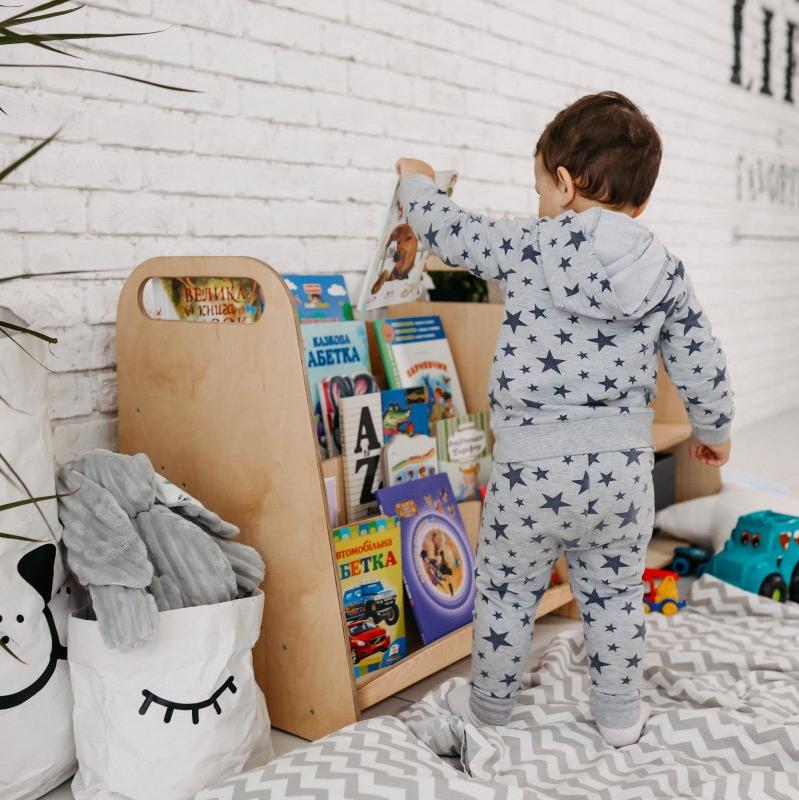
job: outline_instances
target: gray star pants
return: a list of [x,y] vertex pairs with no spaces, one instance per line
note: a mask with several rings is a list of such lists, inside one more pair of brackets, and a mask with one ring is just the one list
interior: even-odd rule
[[557,457],[528,463],[494,463],[484,506],[477,554],[475,619],[473,640],[470,709],[486,724],[505,724],[510,716],[532,641],[536,608],[548,586],[554,561],[565,550],[571,587],[582,614],[591,690],[591,709],[597,723],[610,728],[624,728],[638,721],[639,691],[645,634],[642,600],[642,575],[647,544],[651,536],[654,516],[654,500],[651,474],[654,458],[651,448]]

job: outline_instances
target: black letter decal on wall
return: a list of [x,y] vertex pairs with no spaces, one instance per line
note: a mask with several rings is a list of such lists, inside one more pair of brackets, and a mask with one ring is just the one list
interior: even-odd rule
[[741,64],[741,46],[743,23],[743,11],[746,0],[734,0],[733,7],[733,63],[730,81],[735,84],[742,85]]
[[770,80],[770,67],[771,25],[773,16],[773,12],[763,6],[763,48],[762,71],[762,82],[760,90],[761,94],[771,95]]

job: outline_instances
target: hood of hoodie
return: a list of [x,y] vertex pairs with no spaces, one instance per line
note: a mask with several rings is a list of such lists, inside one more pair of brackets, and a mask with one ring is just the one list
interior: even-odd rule
[[563,309],[597,319],[640,319],[661,302],[669,287],[668,272],[672,258],[665,248],[649,229],[623,213],[595,207],[580,213],[568,211],[555,218],[541,219],[539,225],[540,244],[544,273],[555,305]]

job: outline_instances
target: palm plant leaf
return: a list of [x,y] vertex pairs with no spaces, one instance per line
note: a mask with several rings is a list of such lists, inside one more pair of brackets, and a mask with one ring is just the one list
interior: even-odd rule
[[[107,70],[99,69],[67,64],[0,63],[0,69],[13,68],[34,68],[57,69],[67,69],[88,72],[105,75],[130,81],[158,88],[174,91],[190,93],[199,93],[199,90],[153,81]],[[3,39],[0,35],[0,44],[3,44]]]
[[47,371],[52,373],[53,371],[39,360],[28,350],[5,330],[4,327],[0,326],[0,333],[7,337],[10,341],[23,351],[26,355]]
[[[28,9],[13,15],[4,20],[0,20],[0,26],[6,26],[10,27],[14,25],[24,24],[49,18],[73,13],[85,7],[86,3],[73,4],[73,0],[51,0]],[[46,12],[52,8],[56,8],[70,3],[70,7],[47,13],[39,13]]]
[[15,161],[0,171],[0,182],[24,163],[35,155],[52,141],[60,131],[60,127],[56,132],[52,134],[44,140],[40,142]]
[[41,540],[19,535],[11,534],[0,531],[0,539],[5,539],[22,541],[34,543],[39,543],[44,540]]
[[31,335],[41,339],[51,344],[57,343],[58,339],[37,331],[0,320],[0,327],[6,328]]
[[8,510],[25,505],[33,504],[62,497],[69,493],[64,494],[55,494],[47,496],[31,497],[20,500],[9,502],[11,503],[0,504],[0,512]]
[[[57,495],[45,498],[35,498],[23,479],[5,457],[0,452],[0,459],[8,471],[12,474],[14,478],[28,496],[27,503],[34,504],[39,515],[47,527],[54,540],[58,539],[39,504],[39,499],[52,499],[59,496]],[[0,506],[0,512],[6,508]]]

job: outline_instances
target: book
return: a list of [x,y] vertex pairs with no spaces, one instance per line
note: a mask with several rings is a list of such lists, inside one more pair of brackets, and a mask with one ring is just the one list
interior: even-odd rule
[[342,604],[349,635],[353,670],[356,677],[396,663],[406,655],[405,623],[400,535],[399,520],[394,516],[377,518],[337,528],[331,532],[342,593]]
[[341,453],[341,443],[339,402],[341,398],[370,393],[379,391],[377,383],[372,375],[368,373],[356,373],[352,375],[337,375],[329,378],[325,378],[320,382],[319,391],[321,412],[325,431],[325,440],[327,448],[327,456],[332,457]]
[[335,476],[329,476],[324,479],[326,497],[328,512],[328,521],[331,528],[337,527],[339,518],[338,505],[337,481]]
[[253,279],[242,277],[160,277],[147,280],[142,293],[142,303],[148,316],[158,319],[200,322],[253,323],[261,317],[265,303],[262,287]]
[[[425,289],[424,274],[425,251],[424,240],[419,238],[407,222],[407,218],[399,197],[399,181],[397,181],[375,251],[366,273],[358,309],[363,311],[414,300],[421,296]],[[451,197],[458,175],[453,171],[441,171],[435,173],[435,182],[441,192]]]
[[340,403],[343,471],[344,479],[346,518],[350,521],[357,521],[378,512],[378,503],[374,493],[382,484],[381,458],[382,452],[381,415],[380,393],[373,393],[341,398]]
[[388,442],[395,434],[402,433],[413,436],[417,434],[430,435],[429,417],[430,413],[428,392],[425,387],[420,386],[406,389],[392,389],[381,392],[382,420],[384,442]]
[[435,422],[432,427],[437,446],[439,470],[448,474],[457,501],[473,499],[480,500],[479,487],[485,485],[489,480],[491,468],[491,458],[489,452],[489,426],[486,412],[477,412],[472,414],[460,415]]
[[392,437],[390,442],[384,446],[383,455],[384,478],[386,485],[390,486],[429,476],[438,472],[438,459],[435,439],[430,436],[419,434],[412,436],[400,433]]
[[353,320],[353,312],[343,275],[331,274],[285,274],[283,278],[293,297],[297,313],[301,323],[313,323],[323,321],[344,321]]
[[365,324],[361,321],[333,321],[300,326],[305,349],[306,369],[309,385],[311,405],[314,417],[314,422],[322,458],[327,457],[327,447],[319,393],[319,384],[324,378],[342,374],[357,373],[371,373],[368,345]]
[[379,347],[389,388],[404,388],[421,385],[427,389],[430,400],[430,423],[467,412],[452,354],[439,316],[422,316],[417,317],[388,318],[372,321]]
[[447,475],[440,473],[427,478],[380,489],[377,493],[383,513],[399,516],[401,529],[403,576],[406,590],[423,643],[427,644],[471,622],[474,606],[474,556]]

